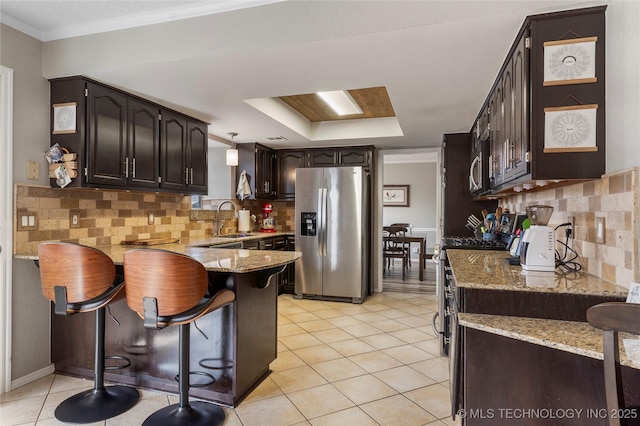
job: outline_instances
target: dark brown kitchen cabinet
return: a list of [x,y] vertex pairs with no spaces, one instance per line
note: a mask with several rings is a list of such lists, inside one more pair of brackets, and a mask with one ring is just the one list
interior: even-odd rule
[[339,163],[339,151],[336,149],[324,149],[320,150],[307,150],[307,167],[326,167],[337,166]]
[[343,166],[358,166],[369,167],[371,162],[371,150],[366,148],[344,148],[339,150],[339,157],[340,159],[339,164]]
[[137,187],[158,188],[159,184],[158,180],[160,163],[159,134],[159,110],[157,106],[130,98],[128,106],[128,147],[125,165],[127,169],[127,184]]
[[[529,16],[525,20],[517,35],[492,87],[475,124],[479,122],[487,107],[489,112],[490,154],[490,181],[492,195],[506,195],[550,181],[570,183],[574,180],[597,179],[605,172],[605,15],[606,6],[595,7]],[[596,39],[594,57],[581,60],[594,61],[596,81],[576,84],[569,80],[565,82],[545,82],[545,43],[550,41],[578,39],[591,36]],[[595,137],[595,146],[563,146],[563,139],[546,132],[548,126],[546,109],[597,104],[596,120],[589,128],[589,137]],[[557,128],[557,132],[576,133],[571,127]]]
[[307,149],[307,167],[321,167],[344,166],[356,166],[371,167],[372,147],[366,146],[364,147],[330,148]]
[[504,122],[503,107],[503,96],[501,80],[497,82],[497,86],[490,96],[489,104],[490,116],[490,146],[489,169],[489,177],[491,186],[495,187],[503,182],[503,126]]
[[305,151],[297,150],[278,150],[276,153],[276,165],[277,191],[276,195],[277,199],[295,199],[295,186],[296,168],[305,168]]
[[495,211],[498,202],[494,200],[474,200],[469,190],[468,181],[468,175],[470,159],[470,133],[465,133],[443,134],[443,153],[442,170],[443,196],[444,203],[442,219],[443,223],[443,235],[464,236],[470,235],[470,231],[465,226],[468,216],[472,213],[478,216],[482,210]]
[[207,143],[208,139],[205,125],[192,121],[188,117],[171,111],[163,110],[161,114],[161,142],[160,146],[161,156],[161,179],[160,188],[191,193],[207,194]]
[[127,96],[95,84],[88,83],[87,88],[88,93],[87,110],[87,150],[88,154],[86,179],[88,183],[93,184],[124,187],[126,183],[127,127]]
[[[76,131],[61,134],[53,133],[54,125],[53,107],[51,114],[51,145],[57,143],[77,155],[78,176],[68,187],[88,187],[122,189],[165,191],[199,194],[207,194],[207,124],[163,107],[155,103],[82,76],[75,76],[50,80],[51,105],[61,104],[72,105],[76,108]],[[160,121],[161,111],[167,121]],[[57,181],[51,180],[52,187]]]
[[263,145],[256,143],[249,143],[247,144],[237,144],[238,156],[237,178],[239,179],[243,171],[246,171],[249,184],[251,188],[251,195],[248,199],[274,199],[276,191],[275,183],[276,181],[274,174],[276,157],[275,151]]

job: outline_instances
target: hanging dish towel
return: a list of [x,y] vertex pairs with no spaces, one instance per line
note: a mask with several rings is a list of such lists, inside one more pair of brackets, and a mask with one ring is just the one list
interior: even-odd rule
[[245,170],[243,170],[240,176],[237,188],[236,194],[240,200],[243,200],[251,195],[251,189],[248,181],[247,174]]

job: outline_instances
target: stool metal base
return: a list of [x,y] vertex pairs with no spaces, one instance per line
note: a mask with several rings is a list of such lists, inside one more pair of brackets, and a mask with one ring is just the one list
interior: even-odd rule
[[59,421],[73,423],[91,423],[111,418],[123,413],[133,407],[138,401],[140,397],[138,390],[125,386],[108,386],[98,390],[92,389],[75,395],[62,402],[55,410],[55,416]]
[[225,414],[221,407],[214,404],[200,401],[192,401],[185,407],[181,408],[179,403],[164,408],[155,412],[144,421],[143,426],[151,426],[155,425],[170,426],[186,425],[193,426],[214,426],[223,425],[225,418]]

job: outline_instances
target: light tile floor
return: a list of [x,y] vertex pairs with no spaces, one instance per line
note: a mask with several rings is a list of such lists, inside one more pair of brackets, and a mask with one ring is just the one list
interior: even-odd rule
[[[437,308],[436,296],[410,293],[383,292],[371,296],[361,305],[327,301],[297,300],[290,295],[280,295],[278,301],[278,358],[271,365],[272,373],[235,409],[225,408],[226,417],[225,425],[263,426],[290,425],[456,425],[449,415],[448,360],[439,356],[438,343],[431,329],[431,319]],[[55,407],[63,400],[81,390],[91,388],[91,381],[56,375],[51,375],[0,396],[0,425],[61,425],[53,416]],[[133,409],[117,417],[94,424],[106,426],[138,425],[155,410],[178,401],[177,396],[142,390],[142,399]]]

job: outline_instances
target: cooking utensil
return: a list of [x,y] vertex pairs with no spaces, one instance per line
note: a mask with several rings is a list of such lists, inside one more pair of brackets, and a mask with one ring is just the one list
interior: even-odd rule
[[502,207],[498,206],[496,209],[495,215],[496,217],[496,223],[498,224],[502,223],[499,221],[501,220],[502,212],[503,211]]

